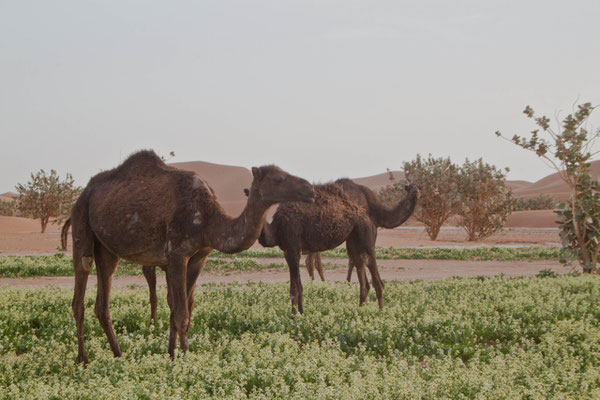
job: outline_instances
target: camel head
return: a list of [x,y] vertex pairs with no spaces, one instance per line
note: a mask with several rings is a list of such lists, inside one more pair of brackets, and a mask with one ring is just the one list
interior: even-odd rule
[[257,167],[252,167],[253,180],[249,195],[257,195],[265,201],[274,203],[285,202],[295,202],[297,201],[310,203],[314,202],[315,193],[311,184],[307,181],[301,178],[292,175],[273,165]]
[[420,186],[415,183],[411,183],[407,185],[405,185],[405,189],[409,194],[413,194],[416,195],[417,199],[420,197],[420,190],[421,190]]

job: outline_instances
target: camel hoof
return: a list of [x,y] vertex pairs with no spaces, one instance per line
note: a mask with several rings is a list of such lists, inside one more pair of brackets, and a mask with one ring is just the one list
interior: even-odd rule
[[89,364],[89,360],[86,354],[79,354],[77,358],[77,363]]

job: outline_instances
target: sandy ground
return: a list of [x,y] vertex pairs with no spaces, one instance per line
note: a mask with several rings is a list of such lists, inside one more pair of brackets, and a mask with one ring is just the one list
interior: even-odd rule
[[[508,277],[536,275],[541,269],[549,269],[560,274],[570,272],[557,261],[527,261],[509,262],[487,261],[423,260],[377,260],[381,278],[387,281],[397,280],[402,281],[421,279],[426,280],[432,280],[448,278],[458,276],[463,277],[492,276],[503,274]],[[218,275],[206,273],[201,274],[198,280],[199,285],[210,283],[229,283],[238,282],[243,284],[251,282],[289,282],[289,274],[286,268],[278,268],[264,271],[232,273],[227,275]],[[36,277],[34,278],[0,278],[0,290],[6,286],[38,288],[49,287],[73,288],[74,277]],[[323,259],[323,263],[333,263],[336,267],[327,267],[324,272],[327,281],[346,281],[346,261],[342,259]],[[118,288],[129,287],[133,285],[146,286],[146,282],[143,276],[122,276],[113,278],[113,287]],[[95,275],[90,275],[88,283],[88,290],[94,288],[97,282]],[[285,263],[283,259],[258,259],[263,263]],[[301,274],[303,282],[307,283],[310,279],[306,270],[302,267]],[[157,285],[166,285],[164,274],[159,274],[157,278]],[[356,283],[356,277],[354,273],[352,282]]]
[[[392,229],[380,229],[378,234],[377,245],[385,247],[466,247],[486,245],[523,246],[531,245],[540,246],[555,246],[560,244],[558,229],[554,227],[544,227],[544,223],[551,217],[551,212],[543,211],[511,216],[515,220],[524,224],[534,222],[539,227],[509,227],[500,232],[480,241],[472,242],[465,241],[466,234],[462,228],[454,227],[443,227],[436,241],[431,241],[422,226],[409,226]],[[53,254],[57,252],[60,245],[60,231],[57,225],[49,225],[46,233],[40,234],[39,221],[15,217],[0,217],[0,255],[17,254]],[[262,248],[256,242],[253,248]],[[69,237],[69,251],[71,246]]]
[[[459,227],[443,227],[437,241],[431,241],[422,226],[408,226],[390,230],[381,229],[378,234],[377,245],[385,247],[437,247],[458,248],[484,246],[506,246],[510,247],[533,246],[559,246],[558,228],[542,227],[525,228],[521,227],[510,227],[486,239],[475,242],[465,242],[465,232]],[[558,273],[569,272],[556,261],[519,262],[422,260],[377,260],[382,278],[388,280],[441,279],[454,276],[468,277],[504,274],[508,276],[521,276],[534,275],[543,269],[549,268]],[[39,222],[27,219],[14,217],[0,217],[0,255],[30,254],[53,254],[57,252],[60,241],[59,227],[51,224],[45,234],[39,233]],[[236,273],[227,275],[201,274],[198,283],[255,282],[284,282],[290,279],[286,268],[264,271]],[[35,287],[54,286],[68,288],[73,288],[73,277],[43,277],[41,278],[5,279],[0,278],[0,288],[4,286],[16,286]],[[346,259],[324,259],[324,261],[338,266],[325,270],[326,279],[330,281],[344,281],[346,276]],[[114,277],[113,287],[126,287],[132,285],[145,285],[145,280],[140,276]],[[548,221],[549,213],[542,213],[512,216],[518,221],[528,221],[540,225],[540,221]],[[284,259],[261,259],[262,263],[285,263]],[[96,276],[90,276],[88,288],[93,288],[96,283]],[[309,280],[306,270],[302,269],[303,281]],[[165,285],[164,275],[160,274],[159,284]],[[253,248],[261,248],[257,242]]]

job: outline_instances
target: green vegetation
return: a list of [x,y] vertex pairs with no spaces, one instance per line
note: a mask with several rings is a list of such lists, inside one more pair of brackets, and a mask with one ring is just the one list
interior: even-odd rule
[[[474,241],[487,237],[501,230],[515,203],[510,190],[506,187],[505,172],[492,165],[483,162],[481,158],[472,162],[467,159],[461,166],[452,163],[450,158],[435,158],[430,155],[426,158],[417,155],[416,159],[403,165],[406,181],[418,184],[422,191],[413,217],[424,224],[426,232],[431,240],[436,240],[442,225],[453,215],[459,216],[459,225],[467,232],[467,240]],[[396,182],[392,173],[388,171],[391,184],[379,190],[378,195],[381,201],[388,206],[395,204],[404,197],[403,182]]]
[[564,264],[570,263],[570,259],[577,259],[586,273],[599,273],[598,258],[600,251],[600,183],[591,175],[591,163],[594,156],[598,154],[598,138],[600,138],[600,128],[593,132],[589,132],[590,116],[597,106],[592,106],[590,102],[579,105],[554,128],[551,127],[550,118],[544,115],[536,117],[533,109],[527,105],[523,113],[537,125],[530,135],[524,136],[514,135],[510,140],[497,131],[496,136],[505,138],[521,148],[533,152],[552,166],[569,189],[569,197],[565,203],[559,203],[556,212],[560,225],[563,251],[571,257],[563,259]]
[[189,336],[190,352],[171,363],[167,351],[169,313],[164,289],[160,289],[157,328],[150,326],[147,293],[141,289],[114,290],[111,300],[111,312],[117,336],[125,356],[115,360],[93,311],[94,294],[90,292],[86,298],[86,335],[91,363],[86,367],[76,364],[76,334],[71,312],[71,291],[59,289],[3,289],[0,293],[0,399],[191,398],[242,398],[405,399],[470,398],[489,399],[512,398],[600,398],[600,278],[594,275],[506,279],[505,278],[455,279],[433,282],[387,283],[385,309],[379,312],[373,294],[365,307],[357,307],[357,285],[312,283],[305,286],[306,314],[290,318],[288,286],[284,284],[203,286],[196,289],[196,304]]
[[[42,169],[35,174],[31,173],[31,180],[24,184],[17,184],[16,189],[19,194],[18,209],[24,216],[36,219],[40,219],[41,227],[41,233],[44,233],[49,222],[60,223],[69,217],[73,204],[81,192],[81,188],[74,185],[74,181],[71,174],[67,174],[65,180],[61,181],[55,170],[51,170],[49,175]],[[55,218],[52,222],[49,218]]]
[[[458,189],[458,180],[460,168],[451,162],[450,158],[434,158],[431,154],[426,158],[422,158],[419,153],[416,158],[410,162],[404,162],[403,168],[406,178],[410,182],[417,183],[421,189],[421,194],[414,215],[416,219],[424,224],[426,232],[431,240],[436,240],[442,226],[452,215],[456,214],[459,209],[461,201]],[[393,186],[389,186],[380,190],[380,195],[390,190]],[[395,202],[388,200],[387,205],[398,203],[398,196]]]
[[518,197],[514,199],[513,211],[538,210],[552,210],[556,207],[557,203],[550,195],[540,194],[536,197],[527,198],[525,197]]
[[[460,249],[456,248],[418,248],[376,247],[376,255],[378,259],[426,259],[449,260],[480,261],[489,261],[550,260],[558,260],[561,255],[560,247],[533,247],[511,248],[489,247],[465,248]],[[235,257],[264,258],[283,258],[283,252],[278,249],[263,249],[259,250],[247,250],[236,254]],[[343,246],[332,250],[328,250],[321,253],[323,257],[330,258],[347,258],[347,251]],[[225,257],[229,258],[232,256],[215,251],[211,253],[211,257]]]
[[[7,278],[42,276],[73,276],[73,271],[72,258],[59,253],[53,256],[12,256],[0,257],[0,277]],[[204,271],[214,273],[228,273],[236,271],[256,271],[271,268],[276,268],[283,267],[284,263],[271,263],[266,265],[249,258],[237,258],[229,260],[215,259],[209,259],[205,267]],[[116,276],[129,275],[142,275],[142,269],[137,265],[127,261],[122,260],[115,273]],[[92,267],[92,274],[96,273],[95,267]],[[157,269],[157,273],[161,273],[161,269]]]
[[[390,248],[376,247],[376,255],[378,259],[422,259],[480,261],[557,260],[563,256],[559,247],[500,248],[496,247],[486,247],[466,249],[426,248]],[[51,256],[10,256],[0,257],[0,277],[7,278],[43,276],[73,276],[72,258],[61,253]],[[211,254],[204,271],[215,273],[229,273],[237,271],[254,271],[272,268],[282,268],[286,265],[284,261],[265,264],[259,262],[254,258],[283,258],[283,252],[277,249],[263,249],[259,250],[247,250],[234,256],[215,251]],[[142,275],[141,267],[126,261],[122,261],[116,271],[116,276],[125,275]],[[341,247],[321,253],[323,257],[344,259],[348,257],[345,248]],[[91,271],[95,275],[95,266]]]
[[459,197],[459,206],[457,212],[459,219],[458,225],[464,228],[467,233],[467,240],[473,241],[488,237],[502,229],[513,207],[513,200],[511,192],[506,186],[506,177],[507,167],[504,172],[492,165],[485,163],[481,158],[472,162],[467,159],[464,164],[460,167],[457,182]]

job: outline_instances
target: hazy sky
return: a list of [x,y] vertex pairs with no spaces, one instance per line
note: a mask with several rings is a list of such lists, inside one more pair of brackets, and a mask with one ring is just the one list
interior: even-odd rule
[[57,1],[0,0],[0,194],[27,180],[30,172],[43,168],[72,173],[79,185],[85,185],[92,174],[111,168],[136,149],[153,148],[160,154],[177,153],[172,162],[199,160],[248,167],[271,163],[311,180],[324,181],[342,176],[359,177],[396,169],[419,153],[450,157],[456,162],[479,157],[500,167],[511,167],[509,179],[537,180],[551,172],[537,157],[493,136],[498,128],[507,134],[525,133],[534,128],[521,112],[527,104],[551,116],[561,109],[564,116],[577,99],[600,105],[600,1],[397,1],[282,1]]

